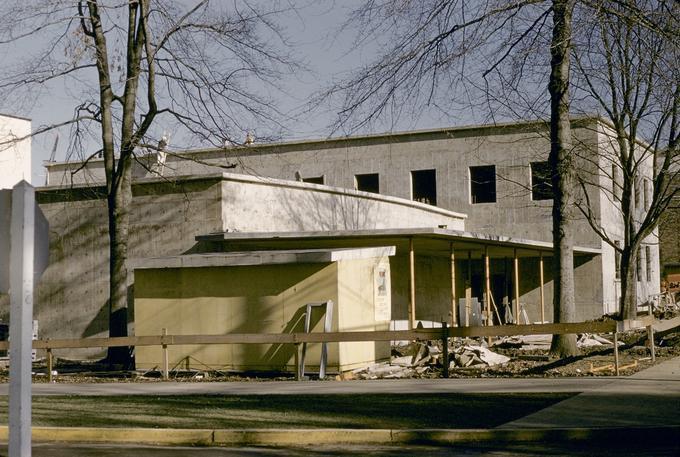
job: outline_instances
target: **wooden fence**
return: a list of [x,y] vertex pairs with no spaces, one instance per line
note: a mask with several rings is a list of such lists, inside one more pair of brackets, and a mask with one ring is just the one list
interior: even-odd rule
[[[614,333],[614,346],[615,372],[619,375],[618,350],[618,333],[647,327],[652,357],[654,359],[653,326],[658,323],[650,315],[633,321],[613,321],[541,324],[464,327],[448,327],[445,322],[441,328],[420,329],[393,331],[371,331],[312,333],[236,333],[221,335],[164,335],[73,339],[39,339],[33,341],[33,348],[47,350],[48,372],[51,379],[52,369],[52,351],[56,349],[75,348],[98,348],[144,346],[162,346],[164,353],[163,373],[166,378],[168,374],[167,349],[169,345],[220,344],[293,344],[297,346],[306,343],[354,342],[362,341],[443,340],[454,337],[522,336],[526,335],[596,333]],[[443,362],[444,367],[443,376],[448,377],[448,345],[444,344]],[[666,321],[665,327],[680,325],[680,318],[675,318],[669,325]],[[0,350],[8,350],[9,341],[0,341]]]

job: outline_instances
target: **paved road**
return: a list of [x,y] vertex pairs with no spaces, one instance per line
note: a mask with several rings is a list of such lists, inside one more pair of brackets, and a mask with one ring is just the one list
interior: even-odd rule
[[[483,457],[518,456],[518,457],[569,456],[583,457],[596,455],[602,457],[677,457],[679,448],[675,446],[647,444],[624,448],[605,443],[601,446],[590,446],[562,444],[557,446],[546,443],[518,444],[510,445],[506,444],[494,446],[491,442],[482,446],[452,447],[410,446],[317,446],[306,448],[276,448],[254,447],[225,448],[169,447],[117,445],[69,445],[63,444],[33,445],[33,457],[90,457],[94,455],[101,457],[179,457],[183,456],[212,457],[312,457],[328,456],[335,457],[355,456],[382,457],[408,457],[417,456],[440,457]],[[0,446],[0,456],[7,456],[6,446]]]

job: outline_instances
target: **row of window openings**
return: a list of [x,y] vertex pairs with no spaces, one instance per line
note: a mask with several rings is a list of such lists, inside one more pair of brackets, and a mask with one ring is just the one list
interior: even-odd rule
[[[648,178],[634,179],[634,195],[635,205],[638,209],[642,203],[644,208],[648,208],[650,203],[652,189],[651,182]],[[622,189],[620,181],[620,170],[618,165],[612,163],[612,193],[615,200],[620,202],[621,200]]]
[[[496,173],[494,165],[469,167],[471,204],[496,202]],[[436,169],[411,171],[411,194],[413,200],[434,205],[437,201],[436,188]],[[531,174],[531,191],[532,201],[553,199],[551,172],[549,162],[530,162]],[[355,190],[376,193],[380,193],[379,177],[377,173],[355,175]],[[651,194],[651,182],[647,179],[635,180],[634,192],[635,204],[638,208],[642,202],[645,208],[649,206]],[[621,200],[621,189],[618,177],[619,170],[617,165],[612,165],[612,192],[616,202]],[[303,178],[302,181],[317,184],[324,184],[324,175],[315,177]]]
[[[646,281],[649,282],[653,281],[652,274],[653,263],[652,261],[651,250],[649,246],[644,246],[644,251],[641,246],[638,250],[636,264],[636,271],[637,281],[642,281],[643,274],[646,273]],[[615,278],[620,281],[621,278],[621,254],[617,249],[615,252]],[[644,273],[642,267],[643,252],[646,268]],[[621,247],[621,241],[615,241],[615,245],[619,248]]]
[[[494,164],[486,166],[477,166],[469,167],[471,204],[496,202],[496,173]],[[437,205],[436,182],[436,170],[432,169],[411,171],[411,194],[412,200],[433,205]],[[547,162],[532,162],[531,167],[531,191],[533,200],[545,200],[553,198],[549,167]],[[380,193],[379,178],[378,173],[355,175],[355,190],[376,193]],[[302,178],[303,182],[318,184],[324,184],[324,175],[316,177]]]

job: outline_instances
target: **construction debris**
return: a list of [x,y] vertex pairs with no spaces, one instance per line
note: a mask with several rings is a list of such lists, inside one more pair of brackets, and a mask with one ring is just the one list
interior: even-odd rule
[[577,341],[577,345],[579,348],[590,347],[594,347],[606,345],[613,345],[612,342],[596,334],[591,334],[585,333],[580,335]]

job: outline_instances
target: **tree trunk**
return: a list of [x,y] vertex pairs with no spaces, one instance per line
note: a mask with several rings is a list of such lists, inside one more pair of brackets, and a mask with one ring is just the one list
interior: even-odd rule
[[[115,186],[115,190],[108,195],[109,237],[110,254],[109,309],[109,337],[120,337],[127,336],[128,312],[127,258],[129,226],[129,210],[131,202],[130,173],[129,166],[119,163],[119,169],[122,176]],[[108,352],[108,362],[110,366],[120,366],[120,368],[129,368],[131,360],[129,347],[111,347]]]
[[[575,318],[573,244],[570,209],[572,202],[572,192],[575,187],[571,159],[571,132],[569,114],[569,75],[571,36],[571,22],[573,7],[573,0],[553,0],[553,33],[551,47],[551,72],[549,86],[551,101],[551,148],[549,159],[552,171],[552,182],[554,197],[552,213],[553,219],[553,238],[554,250],[553,275],[555,283],[553,301],[555,322],[573,322]],[[551,353],[560,357],[577,355],[576,335],[553,335]]]
[[620,309],[620,319],[634,319],[637,315],[637,264],[638,258],[637,251],[638,247],[636,246],[633,248],[624,250],[621,256],[621,286]]

